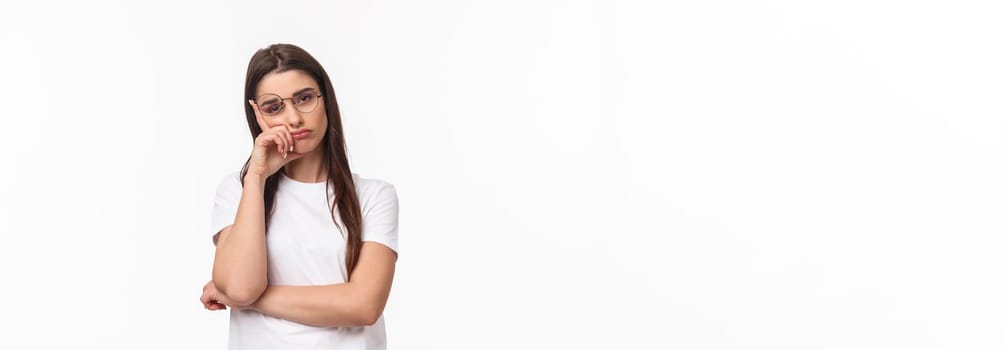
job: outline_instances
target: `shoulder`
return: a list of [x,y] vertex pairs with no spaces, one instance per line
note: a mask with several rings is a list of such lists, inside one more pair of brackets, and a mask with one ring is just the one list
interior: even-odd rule
[[240,171],[233,171],[227,173],[220,178],[217,185],[217,192],[234,192],[235,190],[239,192],[242,188]]
[[396,187],[391,183],[382,179],[365,177],[353,172],[353,178],[358,196],[361,206],[364,210],[367,208],[382,204],[391,204],[387,202],[393,202],[393,205],[397,206],[397,200]]
[[241,185],[241,171],[237,171],[232,171],[227,173],[220,179],[219,184],[223,185],[226,184],[235,184]]

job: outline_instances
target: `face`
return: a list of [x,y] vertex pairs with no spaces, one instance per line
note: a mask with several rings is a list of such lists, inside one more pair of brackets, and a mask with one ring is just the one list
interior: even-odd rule
[[304,136],[294,136],[294,153],[309,153],[318,149],[327,129],[327,119],[324,100],[317,83],[311,76],[301,70],[291,70],[280,73],[272,72],[262,78],[257,87],[255,102],[257,106],[256,119],[262,130],[268,130],[280,125],[287,126],[292,133],[302,130],[310,130]]

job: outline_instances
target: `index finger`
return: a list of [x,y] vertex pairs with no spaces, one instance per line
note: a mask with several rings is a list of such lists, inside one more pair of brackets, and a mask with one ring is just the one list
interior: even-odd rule
[[293,152],[294,148],[295,139],[292,134],[292,129],[289,125],[285,124],[283,124],[287,131],[286,136],[289,140],[289,150]]
[[252,100],[248,100],[249,104],[251,105],[257,121],[259,125],[263,132],[269,129],[269,128],[263,117],[261,116],[261,112],[259,108],[256,103]]

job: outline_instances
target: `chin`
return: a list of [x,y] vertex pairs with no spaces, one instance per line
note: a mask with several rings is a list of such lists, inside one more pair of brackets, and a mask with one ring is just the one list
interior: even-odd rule
[[302,147],[298,145],[294,147],[294,151],[298,153],[311,153],[319,150],[319,148],[320,148],[318,144],[311,144],[306,147]]

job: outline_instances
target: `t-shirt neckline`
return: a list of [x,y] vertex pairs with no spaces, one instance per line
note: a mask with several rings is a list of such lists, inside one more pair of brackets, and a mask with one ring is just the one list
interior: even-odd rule
[[286,175],[283,171],[279,171],[279,172],[285,183],[289,184],[296,187],[313,189],[316,188],[323,188],[327,185],[328,181],[327,180],[320,182],[313,183],[309,182],[304,182],[298,181]]

